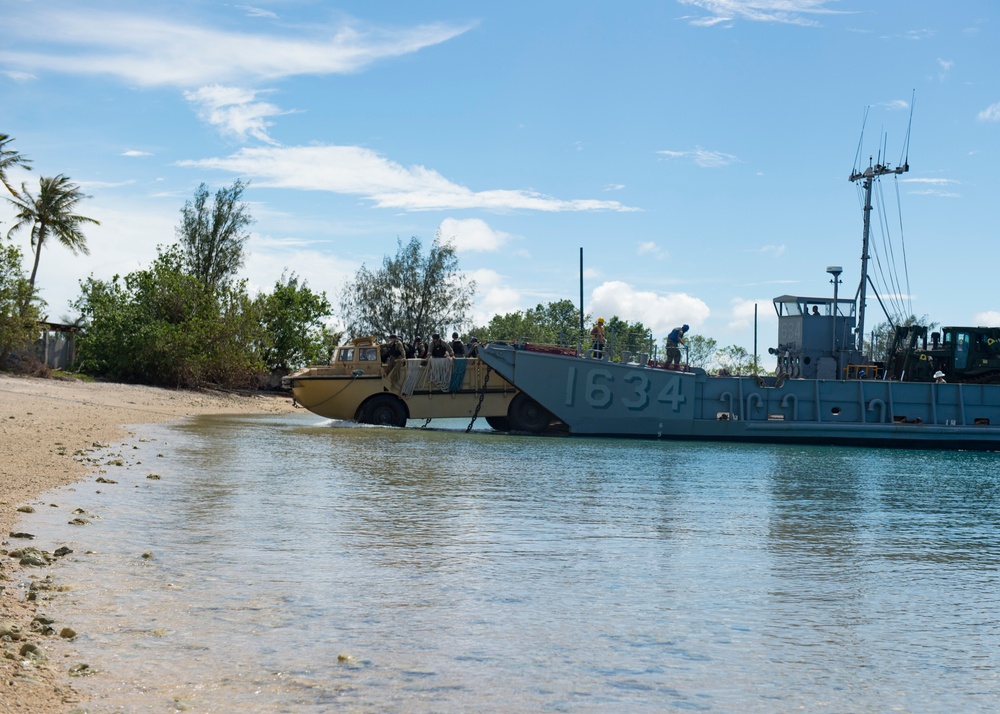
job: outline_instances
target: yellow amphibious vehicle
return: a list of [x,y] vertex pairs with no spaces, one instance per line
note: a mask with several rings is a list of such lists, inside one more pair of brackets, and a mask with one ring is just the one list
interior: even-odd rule
[[322,417],[380,425],[405,426],[408,419],[463,418],[483,417],[493,429],[536,432],[548,427],[552,417],[477,358],[410,359],[382,362],[383,346],[371,337],[355,339],[334,351],[330,364],[305,367],[283,378],[282,386],[291,391],[297,404]]

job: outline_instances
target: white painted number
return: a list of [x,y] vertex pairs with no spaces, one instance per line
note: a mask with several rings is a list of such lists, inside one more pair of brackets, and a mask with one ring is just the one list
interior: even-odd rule
[[612,394],[610,389],[606,384],[602,383],[598,384],[596,380],[601,379],[611,381],[612,377],[609,371],[605,369],[592,369],[587,373],[586,394],[586,399],[589,405],[596,408],[604,408],[610,405],[612,398]]
[[650,383],[647,375],[635,372],[631,372],[623,380],[633,385],[635,397],[628,399],[623,399],[622,404],[630,410],[641,410],[646,408],[649,403],[649,395]]
[[680,378],[675,375],[670,378],[660,392],[657,397],[658,402],[670,404],[673,411],[675,412],[679,411],[681,405],[686,402],[686,397],[680,394],[681,388]]

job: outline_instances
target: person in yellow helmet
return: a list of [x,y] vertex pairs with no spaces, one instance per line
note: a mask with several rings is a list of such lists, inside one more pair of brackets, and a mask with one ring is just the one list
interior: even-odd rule
[[595,358],[600,359],[604,359],[605,338],[604,317],[599,317],[591,332],[592,340],[592,353]]

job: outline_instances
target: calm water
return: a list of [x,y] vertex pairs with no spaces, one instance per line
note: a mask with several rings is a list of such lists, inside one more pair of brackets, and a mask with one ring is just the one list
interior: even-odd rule
[[[464,422],[444,422],[452,431],[361,427],[296,416],[203,418],[180,427],[140,427],[141,440],[116,448],[128,465],[104,467],[117,484],[88,483],[45,495],[60,508],[43,508],[20,523],[48,551],[66,543],[76,551],[48,572],[77,589],[53,597],[42,609],[81,633],[75,657],[100,671],[75,683],[95,699],[88,711],[486,712],[973,711],[995,710],[1000,691],[1000,454],[934,453],[527,437],[463,432]],[[94,522],[84,527],[65,524],[79,506]]]

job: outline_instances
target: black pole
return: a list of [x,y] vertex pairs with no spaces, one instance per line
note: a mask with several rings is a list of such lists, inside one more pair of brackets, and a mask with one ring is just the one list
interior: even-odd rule
[[758,306],[755,300],[754,313],[754,354],[753,358],[754,370],[754,376],[758,374],[758,320]]
[[580,335],[581,345],[584,338],[585,331],[584,314],[584,298],[583,251],[582,246],[580,249]]

